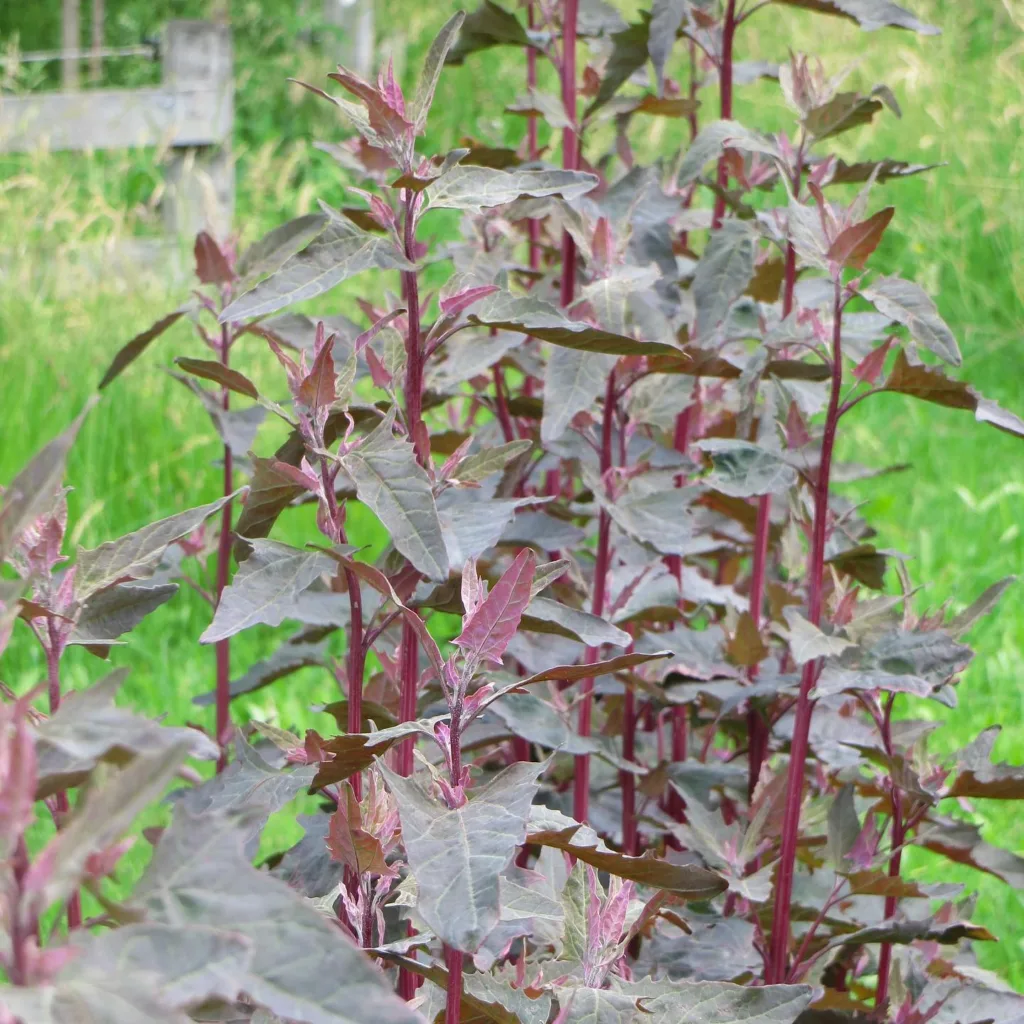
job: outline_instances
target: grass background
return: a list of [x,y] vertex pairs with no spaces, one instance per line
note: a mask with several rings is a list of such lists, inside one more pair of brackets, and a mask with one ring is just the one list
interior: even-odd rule
[[[784,60],[788,48],[819,54],[831,73],[856,60],[850,81],[864,89],[883,81],[893,88],[905,112],[842,137],[838,148],[847,159],[886,156],[945,165],[941,170],[883,187],[898,213],[876,261],[881,268],[916,279],[933,294],[964,350],[963,377],[1010,409],[1024,411],[1021,329],[1024,313],[1024,222],[1020,186],[1024,146],[1024,0],[912,0],[915,14],[943,28],[942,36],[924,38],[893,30],[865,34],[847,22],[777,6],[758,13],[739,33],[740,58]],[[185,288],[157,274],[140,274],[130,280],[87,270],[97,248],[125,235],[158,233],[162,153],[144,150],[119,153],[0,155],[0,481],[8,481],[31,452],[71,421],[119,345],[182,299]],[[1019,442],[949,410],[886,396],[862,404],[844,423],[842,455],[876,466],[910,462],[911,471],[858,484],[853,491],[879,532],[878,544],[908,554],[914,581],[927,583],[918,604],[962,608],[993,580],[1018,572],[1024,552],[1024,451]],[[177,353],[200,354],[196,340],[180,325],[115,385],[89,417],[69,461],[72,542],[90,546],[217,495],[219,444],[200,422],[185,390],[157,369]],[[340,204],[347,181],[312,142],[341,137],[331,109],[285,81],[290,76],[318,82],[332,66],[337,39],[308,36],[313,23],[286,0],[235,0],[237,229],[245,242],[284,219],[312,209],[317,197]],[[145,713],[212,725],[212,709],[195,708],[192,697],[213,687],[213,652],[195,644],[210,615],[198,596],[184,590],[113,651],[109,664],[132,667],[124,698]],[[924,705],[912,713],[946,719],[936,744],[951,751],[994,722],[1004,727],[995,754],[1018,763],[1024,753],[1024,694],[1019,669],[1024,638],[1024,586],[1016,586],[970,637],[979,654],[963,679],[955,712]],[[494,144],[517,144],[524,125],[499,113],[523,85],[522,55],[492,50],[444,73],[421,152],[446,151],[467,134]],[[1024,989],[1024,895],[987,876],[918,855],[912,869],[925,877],[961,881],[980,892],[976,918],[1003,938],[979,950],[980,961]],[[457,5],[451,1],[378,0],[378,35],[403,81],[412,83],[433,33]],[[122,46],[156,34],[167,19],[208,14],[203,0],[107,0],[106,42]],[[246,700],[244,713],[286,725],[314,723],[308,704],[329,698],[334,684],[321,673],[310,670]],[[59,2],[0,5],[0,49],[43,49],[59,45]],[[737,115],[768,130],[792,124],[772,82],[740,88]],[[975,808],[989,840],[1016,851],[1024,850],[1024,823],[1015,807],[989,801]],[[20,692],[41,678],[45,668],[24,630],[5,656],[0,676]],[[254,629],[233,641],[234,674],[274,647],[274,632]],[[683,126],[653,118],[637,151],[672,152],[683,144]],[[56,86],[55,66],[25,66],[17,75],[10,64],[1,86],[8,92]],[[142,85],[159,74],[152,62],[107,62],[105,84]],[[65,660],[65,685],[84,686],[109,668],[74,648]],[[313,524],[298,513],[283,524],[282,539],[308,539]],[[333,292],[317,308],[323,312],[351,311],[352,290]],[[259,376],[265,355],[254,346],[239,356]],[[365,516],[351,531],[374,541],[375,525]],[[143,861],[141,851],[126,866],[130,876]]]

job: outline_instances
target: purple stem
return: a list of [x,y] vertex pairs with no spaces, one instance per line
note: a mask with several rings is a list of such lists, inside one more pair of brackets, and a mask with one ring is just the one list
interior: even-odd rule
[[[902,794],[894,779],[891,779],[892,823],[891,848],[893,852],[890,859],[888,873],[890,878],[899,878],[901,871],[901,856],[906,834],[906,828],[903,815]],[[884,1008],[888,1002],[892,952],[892,944],[886,943],[881,946],[879,959],[877,988],[875,1006],[880,1009]],[[885,709],[882,724],[882,738],[885,751],[891,760],[894,754],[892,741],[891,718],[896,694],[890,694]],[[897,896],[887,896],[885,900],[883,920],[888,921],[895,915],[898,903]]]
[[[787,961],[790,937],[790,912],[809,733],[813,709],[810,693],[816,680],[820,662],[810,661],[804,665],[796,708],[788,771],[780,857],[774,898],[775,914],[773,922],[767,980],[771,984],[782,984],[788,971]],[[831,387],[816,487],[812,543],[808,566],[808,618],[813,626],[820,625],[823,600],[824,564],[831,462],[835,441],[843,374],[841,340],[842,304],[842,282],[837,276],[834,287]]]
[[[231,726],[230,705],[230,640],[226,638],[217,642],[215,646],[216,670],[216,737],[221,750],[217,765],[218,774],[226,768]],[[221,515],[221,528],[218,546],[216,578],[216,601],[218,605],[227,582],[231,554],[232,508],[230,502],[224,506]],[[233,468],[232,453],[226,442],[224,446],[223,496],[231,495],[233,488]],[[224,367],[228,367],[230,342],[228,324],[221,326],[220,361]],[[225,386],[222,390],[221,405],[226,412],[229,408],[229,391]]]
[[[733,70],[733,47],[736,24],[736,0],[727,0],[726,9],[722,33],[722,51],[719,69],[720,89],[720,116],[723,121],[732,118]],[[716,229],[721,226],[725,210],[724,191],[728,182],[728,173],[724,153],[718,163],[716,179],[719,189],[714,206],[712,228]]]
[[[598,544],[596,556],[592,605],[592,613],[599,617],[603,616],[606,596],[606,586],[610,553],[610,517],[603,507],[599,514]],[[612,465],[612,429],[615,407],[615,373],[614,368],[608,377],[602,426],[600,465],[602,481]],[[589,755],[583,754],[575,757],[574,798],[574,816],[578,822],[586,822],[589,811]],[[590,737],[591,730],[594,678],[590,677],[581,681],[578,733],[581,737]],[[585,664],[593,664],[598,660],[599,647],[588,647],[585,656]]]
[[[51,716],[59,709],[61,702],[61,689],[59,668],[64,646],[55,619],[48,619],[48,643],[44,647],[47,665],[49,709]],[[82,918],[80,893],[77,889],[72,893],[67,906],[67,921],[69,933],[81,926]],[[61,791],[56,796],[55,801],[59,819],[59,829],[65,826],[65,818],[71,808],[67,791]]]
[[[563,15],[563,48],[561,74],[561,84],[563,105],[571,125],[563,129],[562,145],[563,153],[563,170],[577,170],[579,155],[576,129],[577,107],[576,55],[578,0],[564,0]],[[562,306],[570,306],[574,295],[576,264],[576,250],[575,243],[568,231],[564,231],[562,241],[562,271],[560,297]]]

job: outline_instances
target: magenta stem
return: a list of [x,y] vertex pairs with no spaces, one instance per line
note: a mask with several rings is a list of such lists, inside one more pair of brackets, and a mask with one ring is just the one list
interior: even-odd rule
[[[47,625],[48,633],[48,643],[44,645],[47,666],[49,709],[51,716],[59,709],[61,702],[61,688],[59,667],[64,645],[55,620],[50,618]],[[80,893],[77,889],[72,893],[67,906],[67,923],[69,932],[81,926],[82,918]],[[64,828],[66,817],[71,808],[67,791],[57,792],[55,803],[58,814],[59,828]]]
[[[736,5],[735,0],[727,0],[726,9],[722,33],[722,49],[719,69],[720,89],[720,116],[724,121],[732,118],[733,82],[733,48],[736,23],[735,9]],[[716,180],[719,190],[714,206],[712,228],[716,229],[721,226],[725,210],[724,191],[728,183],[728,172],[724,154],[718,163]]]
[[[767,982],[781,984],[787,975],[790,935],[790,912],[809,733],[813,709],[810,693],[816,680],[820,663],[812,660],[804,665],[796,708],[788,771],[780,857],[774,898],[775,914],[772,928]],[[843,374],[841,340],[842,302],[842,282],[837,276],[834,286],[831,386],[815,494],[815,503],[811,550],[808,563],[808,619],[815,627],[820,624],[823,600],[824,560],[829,508],[828,504],[831,463],[835,441]]]
[[[576,120],[577,116],[576,51],[577,34],[578,0],[564,0],[563,15],[563,48],[561,74],[561,84],[563,104],[571,125],[563,129],[562,143],[563,155],[563,170],[578,170],[579,151]],[[561,305],[568,306],[572,303],[574,295],[576,264],[576,250],[575,243],[568,231],[564,231],[562,241],[562,272],[560,294]]]
[[[888,871],[889,877],[896,878],[900,877],[902,851],[906,833],[902,802],[902,794],[895,781],[890,778],[892,807],[891,854]],[[888,943],[883,943],[880,950],[876,996],[876,1008],[883,1009],[888,1002],[892,955],[892,946]],[[892,741],[891,720],[895,694],[891,694],[886,704],[882,725],[882,736],[884,748],[891,761],[894,754]],[[897,896],[887,896],[885,900],[883,920],[888,921],[895,915],[898,904]]]
[[[606,586],[610,555],[610,517],[603,507],[599,514],[598,542],[595,565],[592,613],[599,617],[603,616],[606,596]],[[615,407],[615,372],[613,368],[608,377],[602,426],[600,465],[602,483],[612,464],[612,429]],[[574,785],[574,816],[578,822],[586,822],[589,811],[589,755],[576,755]],[[591,730],[594,680],[592,676],[581,681],[578,727],[580,737],[590,737]],[[585,664],[593,664],[598,660],[599,647],[587,647]]]
[[[231,734],[230,693],[230,640],[226,638],[217,642],[215,646],[216,674],[216,718],[215,723],[216,737],[221,750],[216,769],[219,774],[226,767]],[[232,503],[228,502],[221,511],[221,528],[218,546],[216,578],[216,600],[218,605],[227,582],[230,565],[232,530]],[[233,457],[229,446],[225,443],[223,453],[224,460],[222,494],[226,496],[233,492]],[[221,326],[220,361],[225,368],[229,363],[230,338],[228,324]],[[229,391],[226,387],[222,389],[221,402],[222,408],[227,412],[230,404]]]

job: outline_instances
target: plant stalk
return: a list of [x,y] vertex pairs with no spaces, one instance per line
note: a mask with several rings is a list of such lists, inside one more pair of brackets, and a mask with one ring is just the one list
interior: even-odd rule
[[[595,565],[592,604],[592,613],[599,617],[603,616],[606,596],[606,586],[610,555],[610,517],[603,507],[599,514],[598,542]],[[612,465],[612,429],[615,406],[615,372],[613,368],[608,377],[602,426],[600,465],[602,481]],[[574,816],[578,822],[586,822],[589,812],[589,755],[583,754],[575,757],[574,796]],[[594,677],[581,681],[578,726],[578,734],[582,737],[590,737],[591,729]],[[598,660],[599,647],[588,647],[585,656],[585,664],[593,664]]]
[[[620,775],[623,808],[622,812],[623,852],[629,856],[636,856],[638,852],[638,837],[636,813],[636,779],[632,772],[622,771]],[[623,758],[627,761],[633,761],[635,754],[635,737],[637,725],[635,694],[632,686],[627,686],[625,692],[623,734]],[[633,652],[632,643],[627,651]]]
[[[736,25],[736,0],[727,0],[722,36],[722,49],[719,69],[720,91],[720,116],[722,120],[732,119],[733,77],[733,48]],[[724,155],[718,161],[716,179],[719,190],[714,206],[712,228],[717,230],[721,225],[725,210],[724,191],[728,182],[728,172]]]
[[[49,642],[44,647],[47,665],[49,708],[51,716],[59,709],[61,702],[61,688],[59,668],[63,649],[63,644],[54,620],[50,619],[47,626]],[[67,904],[67,923],[69,932],[80,927],[82,922],[81,899],[79,890],[75,888]],[[65,818],[70,810],[70,801],[66,790],[56,794],[56,806],[60,819],[59,827],[64,828]]]
[[[817,678],[820,662],[811,660],[804,665],[796,708],[788,771],[780,857],[774,896],[775,907],[766,980],[771,984],[782,983],[788,971],[787,963],[790,937],[790,910],[809,735],[813,706],[810,693]],[[812,542],[808,565],[808,619],[814,627],[820,625],[823,602],[824,564],[831,463],[835,441],[843,374],[841,340],[842,304],[842,281],[837,276],[834,286],[831,386],[816,487]]]
[[[759,497],[756,522],[749,610],[755,626],[760,629],[762,621],[765,581],[770,533],[771,495],[767,494]],[[760,774],[762,764],[767,753],[769,730],[766,723],[752,706],[748,712],[748,797],[752,797]],[[782,314],[784,320],[792,313],[796,278],[796,252],[791,240],[786,247]],[[801,185],[803,150],[802,140],[797,153],[796,166],[793,177],[794,195],[799,195]],[[758,672],[756,666],[751,668],[748,677],[752,682]]]
[[[231,726],[230,701],[230,640],[226,637],[215,644],[216,674],[216,738],[221,750],[216,769],[219,774],[226,767]],[[216,600],[218,605],[227,582],[231,553],[232,519],[232,503],[228,502],[221,511],[221,528],[218,546],[216,578]],[[229,446],[225,443],[223,453],[224,460],[222,494],[226,496],[233,492],[233,457]],[[228,324],[221,326],[220,362],[228,368],[230,343]],[[230,391],[225,386],[222,390],[221,407],[227,412],[230,404]]]
[[[563,155],[563,170],[578,170],[579,150],[576,131],[577,107],[576,59],[578,0],[564,0],[563,13],[563,46],[561,76],[561,86],[563,105],[571,125],[563,129],[562,143]],[[575,243],[568,231],[564,231],[562,241],[562,270],[560,298],[562,306],[568,306],[572,303],[574,295],[576,264],[576,248]]]
[[[532,217],[528,222],[529,256],[529,267],[535,271],[540,265],[540,222]],[[536,116],[528,118],[527,133],[528,159],[532,161],[538,158],[538,128]],[[526,71],[527,85],[530,90],[535,89],[537,84],[537,54],[533,47],[526,47]],[[530,29],[534,28],[536,19],[535,5],[532,1],[527,4],[527,24]]]
[[[901,859],[906,833],[902,802],[902,792],[891,778],[892,823],[891,844],[892,853],[889,863],[888,872],[889,878],[899,878],[901,871]],[[892,944],[884,943],[881,947],[879,956],[878,975],[875,1004],[878,1009],[884,1008],[888,1002],[892,955]],[[891,760],[893,753],[891,720],[895,694],[890,694],[885,708],[882,726],[882,736],[884,749]],[[898,903],[897,896],[887,896],[885,900],[883,921],[888,921],[895,915]]]

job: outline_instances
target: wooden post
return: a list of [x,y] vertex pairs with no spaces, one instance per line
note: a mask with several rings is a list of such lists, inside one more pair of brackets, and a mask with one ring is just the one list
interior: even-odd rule
[[340,30],[342,38],[337,57],[338,61],[366,79],[373,73],[374,43],[374,11],[373,0],[323,0],[323,14],[325,23]]
[[[81,48],[80,0],[62,0],[62,50],[78,52]],[[76,91],[79,87],[79,61],[77,57],[65,57],[62,61],[62,80],[63,88],[67,91]]]
[[169,158],[163,209],[165,225],[169,233],[190,238],[202,229],[222,241],[230,231],[234,202],[234,170],[230,144],[233,115],[233,72],[230,28],[225,24],[182,20],[169,22],[166,28],[163,51],[164,86],[172,92],[180,94],[183,103],[188,103],[189,93],[213,91],[216,105],[215,114],[224,142],[214,145],[178,145],[172,147]]
[[104,0],[92,0],[91,39],[91,51],[89,61],[89,80],[91,84],[98,85],[102,79],[103,61],[102,54],[104,35],[104,28],[105,6]]

